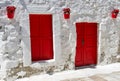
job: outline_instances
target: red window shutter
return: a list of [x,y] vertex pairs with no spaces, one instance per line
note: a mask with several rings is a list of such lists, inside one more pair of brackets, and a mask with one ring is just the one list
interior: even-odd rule
[[45,60],[53,59],[53,38],[52,23],[52,15],[50,14],[30,14],[30,27],[31,43],[31,49],[32,57],[32,61],[36,61]]

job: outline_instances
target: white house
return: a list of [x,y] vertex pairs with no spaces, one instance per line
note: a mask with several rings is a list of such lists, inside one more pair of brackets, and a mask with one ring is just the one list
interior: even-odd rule
[[[7,5],[9,2],[9,5],[1,6],[0,13],[0,26],[2,26],[1,35],[1,39],[0,60],[1,72],[4,72],[3,77],[1,74],[0,78],[3,78],[16,76],[17,78],[26,77],[35,74],[42,73],[40,74],[46,73],[50,74],[56,72],[67,70],[71,70],[79,67],[93,65],[103,65],[118,62],[120,61],[120,41],[119,37],[120,33],[120,18],[119,11],[116,13],[114,13],[114,10],[118,10],[120,7],[120,1],[118,0],[81,0],[20,0],[16,1],[12,0],[11,1],[7,0]],[[7,17],[6,10],[7,6],[16,6],[14,18],[10,19]],[[20,72],[24,72],[24,76],[20,75],[19,76]],[[0,4],[6,4],[4,0]]]

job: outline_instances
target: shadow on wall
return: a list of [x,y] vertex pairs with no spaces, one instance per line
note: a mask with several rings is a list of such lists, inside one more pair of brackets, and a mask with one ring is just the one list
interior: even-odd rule
[[117,62],[120,62],[120,41],[119,39],[118,50]]
[[100,58],[100,63],[104,61],[105,56],[105,52],[102,52]]
[[92,64],[94,65],[89,65],[85,66],[75,67],[75,70],[83,69],[88,68],[95,69],[96,67],[96,65]]

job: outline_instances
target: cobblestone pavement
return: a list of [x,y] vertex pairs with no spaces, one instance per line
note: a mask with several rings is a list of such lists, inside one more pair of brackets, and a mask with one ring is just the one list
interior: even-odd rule
[[119,72],[115,72],[108,74],[97,74],[92,76],[80,78],[76,78],[63,80],[61,81],[120,81],[120,70]]

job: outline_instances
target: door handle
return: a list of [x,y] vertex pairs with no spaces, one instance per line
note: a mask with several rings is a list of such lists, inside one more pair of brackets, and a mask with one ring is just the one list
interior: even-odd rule
[[82,45],[84,45],[84,39],[82,39]]

